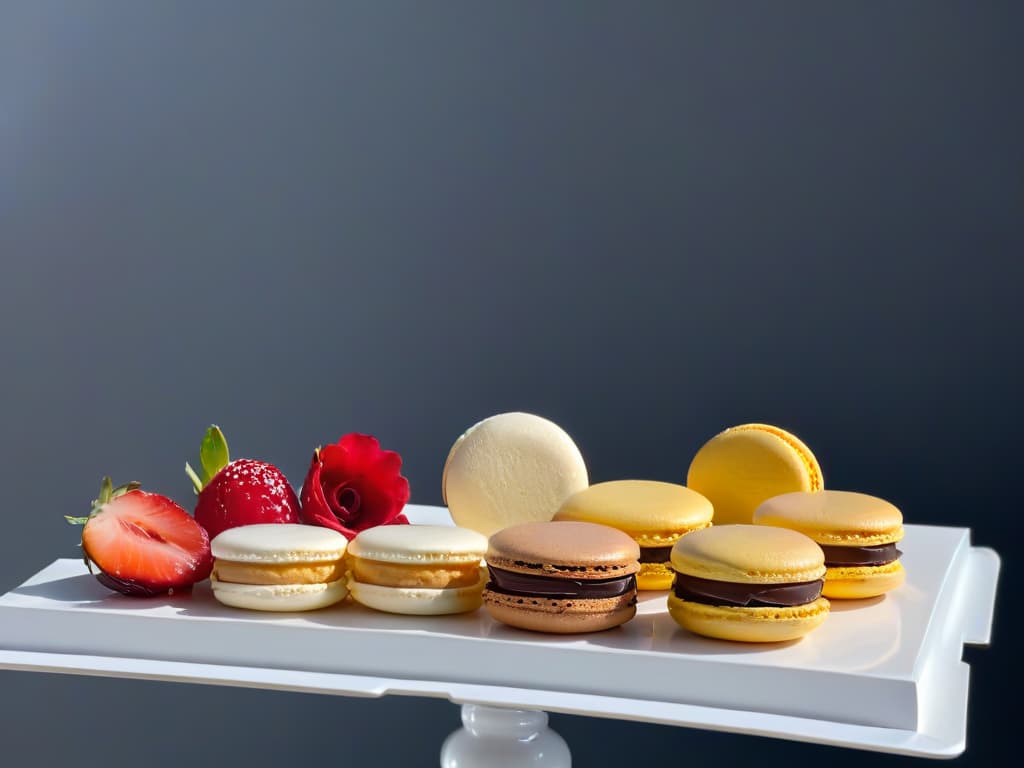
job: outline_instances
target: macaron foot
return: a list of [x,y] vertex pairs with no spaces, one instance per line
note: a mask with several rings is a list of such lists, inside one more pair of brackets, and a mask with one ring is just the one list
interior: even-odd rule
[[715,606],[684,600],[671,593],[668,598],[668,610],[673,619],[682,627],[696,634],[718,639],[743,642],[778,642],[794,640],[802,637],[823,623],[829,613],[829,601],[822,597],[810,603],[789,607],[745,607]]
[[835,599],[861,599],[879,596],[902,585],[905,580],[905,570],[900,561],[880,566],[845,567],[829,567],[826,572],[822,595]]
[[224,605],[240,609],[274,612],[296,612],[317,610],[341,602],[348,594],[346,582],[344,578],[328,583],[292,585],[263,585],[239,584],[218,581],[215,576],[211,576],[212,591],[216,599]]
[[477,610],[481,605],[481,593],[486,579],[483,576],[477,585],[465,587],[435,588],[393,587],[364,583],[350,579],[349,585],[352,596],[360,604],[375,610],[395,614],[431,616],[464,613]]
[[671,588],[675,575],[668,563],[642,563],[637,576],[637,589],[643,591],[663,591]]
[[632,619],[636,613],[636,595],[632,592],[618,597],[599,599],[565,599],[519,596],[500,593],[487,589],[483,593],[484,608],[495,620],[514,627],[532,631],[559,634],[570,634],[596,632],[616,627]]

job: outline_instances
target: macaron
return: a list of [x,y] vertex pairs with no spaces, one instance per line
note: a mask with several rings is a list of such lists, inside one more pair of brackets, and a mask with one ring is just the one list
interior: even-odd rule
[[682,485],[648,480],[621,480],[598,483],[567,498],[553,519],[596,523],[619,529],[634,539],[640,547],[640,570],[636,576],[639,590],[666,590],[671,586],[674,574],[669,564],[672,547],[682,536],[711,525],[713,511],[712,505],[704,496]]
[[795,436],[778,427],[762,424],[745,424],[730,428],[713,437],[700,448],[690,464],[686,485],[707,497],[714,507],[714,521],[716,525],[737,523],[750,524],[755,510],[761,502],[776,495],[793,491],[818,491],[824,487],[822,472],[817,460],[809,448]]
[[896,546],[904,534],[902,514],[893,504],[878,497],[854,492],[826,490],[817,493],[795,492],[780,495],[763,502],[754,513],[754,523],[797,530],[818,543],[824,553],[824,561],[827,568],[823,593],[826,597],[854,599],[878,596],[901,585],[905,579],[905,571],[900,559],[902,553]]
[[451,449],[443,470],[442,494],[456,525],[469,528],[488,536],[508,526],[528,522],[549,521],[568,496],[587,487],[588,475],[581,453],[571,438],[561,427],[539,416],[516,412],[500,414],[481,421],[460,436]]
[[828,615],[829,603],[822,595],[825,570],[823,551],[811,538],[792,530],[755,525],[716,525],[682,537],[672,550],[671,563],[676,575],[668,600],[668,612],[677,623],[694,633],[714,638],[745,642],[776,642],[800,638],[821,624]]
[[600,631],[623,624],[635,615],[637,599],[636,574],[639,570],[639,546],[629,535],[610,527],[586,522],[552,521],[521,524],[504,529],[490,537],[486,556],[489,578],[483,597],[485,610],[496,620],[515,627],[534,631],[563,634]]
[[438,615],[468,612],[479,608],[486,576],[482,563],[488,540],[478,532],[459,527],[422,525],[387,525],[362,530],[348,545],[349,590],[356,601],[370,608],[390,613],[420,615]]
[[323,527],[297,524],[260,524],[231,528],[217,535],[210,543],[214,561],[211,580],[214,597],[225,605],[244,609],[268,611],[303,611],[319,609],[343,600],[347,594],[344,559],[347,541],[341,533]]

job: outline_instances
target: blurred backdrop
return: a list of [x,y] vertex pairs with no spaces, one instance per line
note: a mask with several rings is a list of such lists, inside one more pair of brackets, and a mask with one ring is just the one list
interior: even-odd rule
[[[190,502],[184,468],[210,421],[226,429],[234,454],[274,461],[299,483],[313,447],[350,431],[369,431],[403,455],[415,503],[439,503],[441,466],[454,437],[481,417],[512,408],[537,412],[563,425],[581,445],[594,481],[633,476],[682,482],[691,456],[707,437],[736,422],[767,421],[791,429],[817,452],[830,487],[874,492],[899,504],[910,522],[971,526],[977,543],[1003,550],[1004,572],[994,648],[967,652],[973,679],[967,765],[993,765],[1010,743],[1010,722],[996,700],[1014,665],[1004,620],[1020,561],[1005,545],[1022,531],[1013,480],[1019,475],[1024,195],[1021,5],[1014,2],[861,4],[518,3],[0,2],[0,454],[5,490],[0,587],[4,592],[56,557],[76,555],[76,535],[61,515],[82,514],[105,472]],[[0,764],[14,766],[343,765],[434,765],[443,736],[458,725],[458,709],[440,700],[368,700],[0,672]],[[910,763],[908,759],[668,727],[555,716],[581,767],[685,759],[690,766],[826,760],[835,765]]]

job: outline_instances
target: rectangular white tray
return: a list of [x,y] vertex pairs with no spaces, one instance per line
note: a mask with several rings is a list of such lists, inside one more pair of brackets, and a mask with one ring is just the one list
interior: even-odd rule
[[[665,593],[642,593],[637,618],[618,629],[588,635],[559,637],[526,633],[496,623],[484,613],[434,618],[387,615],[350,603],[310,614],[264,614],[228,609],[215,601],[204,583],[187,595],[141,601],[105,591],[77,560],[58,560],[0,600],[0,668],[133,677],[367,696],[395,695],[447,696],[450,700],[719,729],[914,755],[951,758],[965,749],[968,667],[960,660],[963,643],[986,644],[989,638],[999,562],[992,550],[971,547],[967,529],[910,525],[901,547],[909,579],[901,589],[872,601],[833,602],[833,611],[823,626],[799,642],[761,646],[708,640],[679,629],[665,611]],[[451,523],[444,508],[410,506],[412,522]]]

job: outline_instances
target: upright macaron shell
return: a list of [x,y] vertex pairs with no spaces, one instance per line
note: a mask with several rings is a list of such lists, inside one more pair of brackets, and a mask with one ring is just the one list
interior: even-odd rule
[[[779,495],[762,503],[754,513],[754,522],[763,525],[789,528],[803,533],[825,548],[827,569],[823,594],[828,598],[859,599],[878,596],[899,586],[905,581],[905,571],[899,559],[899,552],[890,546],[902,540],[904,532],[902,514],[896,506],[883,499],[866,494],[843,491],[824,490],[816,493],[796,492]],[[837,557],[844,549],[856,552],[856,548],[886,548],[894,559],[874,564],[856,564],[857,557]],[[829,562],[830,554],[840,562]]]
[[525,522],[550,520],[565,499],[588,485],[587,469],[578,448],[566,432],[551,421],[535,415],[523,413],[503,413],[481,421],[461,436],[452,447],[444,467],[442,482],[442,495],[456,524],[489,535],[509,526]]
[[522,524],[505,529],[491,537],[486,558],[492,579],[484,593],[484,607],[494,619],[517,628],[550,633],[572,633],[600,631],[617,626],[631,619],[636,614],[636,594],[635,575],[639,568],[639,546],[628,535],[610,527],[584,522],[556,522]]
[[745,424],[728,429],[715,436],[702,446],[690,463],[686,485],[707,497],[714,505],[714,524],[749,524],[758,505],[768,498],[791,491],[817,491],[823,488],[822,472],[815,456],[806,445],[793,434],[774,426],[762,424]]
[[820,596],[820,580],[825,573],[824,558],[821,548],[806,536],[788,529],[751,525],[727,525],[708,528],[685,536],[673,548],[671,562],[680,579],[688,577],[704,580],[728,591],[746,585],[753,594],[763,593],[767,597],[775,587],[811,591],[809,596],[791,605],[740,604],[680,597],[678,584],[668,598],[668,612],[678,624],[695,633],[719,639],[747,642],[774,642],[798,639],[823,623],[828,614],[829,602]]
[[641,547],[641,561],[637,581],[640,590],[664,590],[671,586],[673,574],[668,562],[668,550],[684,535],[711,525],[713,513],[712,505],[704,496],[682,485],[648,480],[621,480],[595,484],[569,497],[555,515],[555,521],[584,521],[614,527],[632,537]]
[[356,601],[373,609],[393,613],[416,615],[437,615],[466,612],[479,608],[486,575],[480,566],[488,541],[482,534],[468,529],[449,526],[407,525],[403,526],[380,526],[360,532],[349,545],[348,554],[351,568],[349,587]]
[[348,592],[341,565],[348,541],[338,532],[323,527],[294,524],[261,524],[227,529],[212,540],[211,547],[215,562],[211,581],[214,597],[225,605],[251,610],[292,612],[313,610],[326,607],[344,599]]

